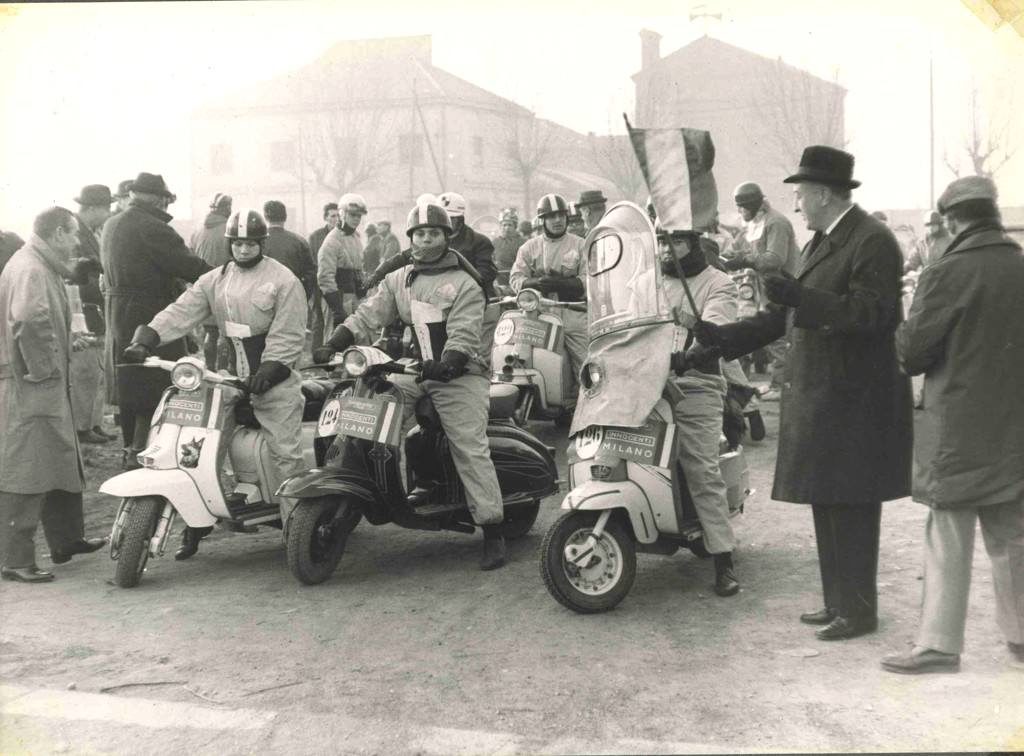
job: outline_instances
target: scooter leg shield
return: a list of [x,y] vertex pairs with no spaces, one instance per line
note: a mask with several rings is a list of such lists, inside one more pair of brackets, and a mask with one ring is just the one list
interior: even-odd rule
[[639,486],[630,481],[605,482],[588,480],[568,493],[561,505],[561,509],[598,511],[602,510],[620,508],[626,511],[633,529],[634,536],[640,543],[652,543],[658,539],[658,532],[654,516],[646,496]]
[[98,490],[102,493],[122,498],[131,498],[147,496],[163,497],[170,502],[186,524],[192,527],[213,526],[217,520],[208,510],[199,491],[191,477],[182,470],[159,470],[137,469],[114,476],[103,483]]
[[362,499],[373,502],[373,492],[353,476],[341,470],[316,468],[295,475],[285,480],[277,491],[275,496],[293,499],[305,499],[350,494]]

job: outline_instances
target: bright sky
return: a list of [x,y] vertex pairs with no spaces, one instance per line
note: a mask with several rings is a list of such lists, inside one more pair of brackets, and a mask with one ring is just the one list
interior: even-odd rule
[[0,226],[26,234],[34,214],[54,202],[71,207],[78,188],[87,183],[115,183],[142,170],[163,174],[180,199],[171,212],[188,213],[190,162],[189,111],[240,82],[259,81],[312,60],[337,40],[432,33],[435,65],[530,108],[545,117],[584,132],[621,131],[621,111],[632,112],[633,75],[640,67],[639,29],[650,28],[662,34],[661,53],[665,56],[705,32],[736,45],[801,66],[830,79],[834,70],[848,90],[846,131],[863,185],[857,197],[873,208],[924,207],[928,202],[928,60],[933,55],[936,103],[936,192],[952,178],[942,161],[943,149],[956,154],[968,121],[967,98],[972,85],[979,88],[982,119],[1010,124],[1019,153],[997,176],[1005,205],[1024,205],[1024,40],[1008,27],[992,32],[955,0],[719,0],[723,21],[690,22],[688,0],[561,0],[557,3],[522,0],[512,3],[453,0],[438,4],[399,0],[374,3],[296,2],[0,5],[0,117],[5,137],[0,142]]

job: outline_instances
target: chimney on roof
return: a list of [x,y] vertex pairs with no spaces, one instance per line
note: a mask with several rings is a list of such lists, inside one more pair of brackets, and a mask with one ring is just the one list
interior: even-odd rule
[[660,58],[660,43],[661,35],[651,30],[644,29],[639,32],[641,40],[641,70],[646,70],[655,64]]

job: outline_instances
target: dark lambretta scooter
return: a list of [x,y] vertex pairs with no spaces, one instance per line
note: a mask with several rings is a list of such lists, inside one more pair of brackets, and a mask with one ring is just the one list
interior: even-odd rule
[[[341,356],[341,363],[355,383],[339,385],[324,403],[316,433],[315,449],[318,467],[286,480],[277,495],[297,500],[289,522],[286,541],[288,566],[299,582],[318,585],[333,574],[343,554],[349,534],[362,517],[374,525],[392,523],[411,529],[473,533],[475,527],[466,503],[465,491],[451,457],[447,440],[429,396],[419,399],[415,407],[417,426],[402,440],[403,395],[386,377],[390,374],[418,374],[418,363],[396,361],[375,347],[352,347]],[[506,512],[501,534],[510,539],[526,534],[535,522],[542,498],[559,491],[553,450],[511,422],[519,392],[513,385],[491,385],[487,437]],[[408,482],[416,495],[407,497],[400,474],[398,451],[403,442]]]

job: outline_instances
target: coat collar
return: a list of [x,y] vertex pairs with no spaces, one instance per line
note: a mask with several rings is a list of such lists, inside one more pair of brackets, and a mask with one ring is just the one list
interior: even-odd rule
[[154,217],[165,223],[169,223],[174,218],[171,215],[153,206],[133,200],[129,205],[129,208],[134,208]]
[[841,219],[833,231],[829,235],[822,232],[816,232],[813,239],[805,246],[801,256],[801,267],[797,274],[798,279],[804,276],[824,259],[837,249],[845,245],[853,232],[867,216],[866,212],[855,203]]
[[1002,226],[994,224],[977,225],[964,230],[953,239],[940,259],[950,255],[992,246],[1007,246],[1021,250],[1020,245],[1006,234]]
[[70,278],[72,275],[66,260],[62,259],[61,255],[50,247],[47,242],[36,234],[31,234],[28,244],[30,247],[54,273],[63,279]]

